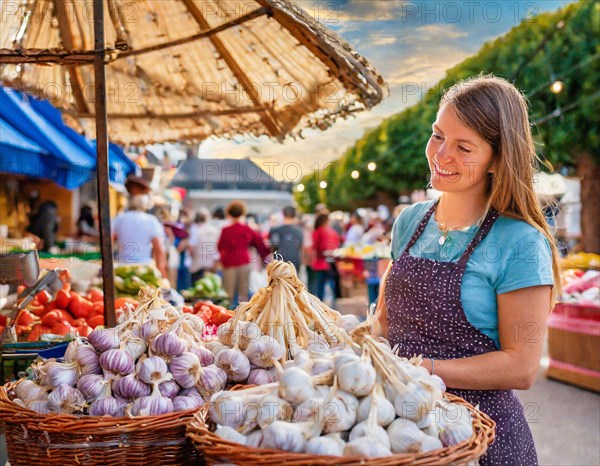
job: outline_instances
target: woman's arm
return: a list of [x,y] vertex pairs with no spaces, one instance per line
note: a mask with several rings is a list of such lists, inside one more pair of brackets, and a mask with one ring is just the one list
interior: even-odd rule
[[[498,321],[501,350],[463,359],[435,360],[434,373],[442,378],[448,387],[453,388],[481,390],[506,389],[529,389],[534,383],[538,370],[546,333],[548,313],[550,306],[550,286],[533,286],[498,295]],[[425,359],[422,365],[431,371],[431,360]]]
[[380,280],[379,292],[375,312],[377,319],[372,333],[377,336],[382,336],[387,339],[388,337],[387,312],[387,308],[385,302],[385,293],[386,281],[393,264],[391,260],[389,264]]

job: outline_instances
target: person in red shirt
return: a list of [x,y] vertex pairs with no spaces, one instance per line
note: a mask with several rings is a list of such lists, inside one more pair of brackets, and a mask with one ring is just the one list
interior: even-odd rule
[[322,213],[317,215],[315,222],[314,230],[312,235],[313,239],[313,247],[315,255],[315,260],[311,266],[315,274],[316,290],[316,296],[322,301],[325,294],[325,288],[327,281],[331,278],[335,278],[335,273],[332,273],[332,267],[335,267],[335,263],[329,261],[328,258],[332,251],[340,247],[341,240],[340,236],[334,229],[329,226],[329,219],[327,213]]
[[226,213],[231,225],[223,227],[218,243],[218,248],[223,269],[223,285],[232,303],[236,302],[234,298],[237,292],[237,302],[247,301],[248,297],[251,266],[251,258],[249,252],[249,247],[254,246],[263,261],[268,256],[269,250],[259,233],[250,228],[245,222],[246,206],[242,201],[233,201],[227,206]]

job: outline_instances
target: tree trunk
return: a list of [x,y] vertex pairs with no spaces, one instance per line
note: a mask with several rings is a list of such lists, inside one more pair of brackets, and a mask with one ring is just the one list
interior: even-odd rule
[[582,248],[584,252],[595,253],[600,254],[600,164],[596,164],[591,155],[587,153],[583,153],[577,159],[577,174],[581,181],[581,189],[580,193],[581,203],[581,220],[582,242]]

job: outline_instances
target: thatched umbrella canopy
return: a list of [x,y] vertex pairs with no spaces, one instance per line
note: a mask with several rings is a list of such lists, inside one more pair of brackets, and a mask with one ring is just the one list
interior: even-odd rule
[[[170,141],[202,140],[210,136],[230,137],[239,134],[267,135],[280,140],[307,127],[327,128],[335,119],[372,107],[381,101],[387,91],[384,79],[343,38],[325,28],[290,0],[106,0],[104,8],[108,19],[105,24],[107,75],[107,112],[111,139],[125,144]],[[94,46],[92,0],[24,0],[5,3],[0,31],[0,81],[49,98],[67,113],[76,118],[89,136],[94,136]],[[30,61],[58,64],[63,66],[35,66]]]

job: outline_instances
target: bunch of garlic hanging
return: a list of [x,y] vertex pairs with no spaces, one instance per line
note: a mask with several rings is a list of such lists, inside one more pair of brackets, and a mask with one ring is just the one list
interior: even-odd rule
[[215,393],[224,389],[227,379],[227,373],[215,364],[214,355],[205,346],[200,337],[204,330],[204,322],[197,316],[182,312],[160,298],[158,291],[145,289],[140,292],[140,305],[136,308],[128,307],[119,315],[117,328],[97,328],[86,338],[78,338],[69,344],[63,360],[47,360],[33,363],[30,379],[19,380],[8,394],[13,401],[39,413],[106,415],[114,417],[156,415],[199,408]]
[[208,406],[210,417],[217,425],[216,433],[221,437],[247,446],[273,448],[298,453],[303,452],[316,455],[372,457],[383,457],[398,453],[425,452],[456,444],[469,438],[473,432],[471,415],[467,409],[443,399],[444,383],[419,366],[420,359],[407,360],[399,357],[387,346],[366,333],[363,326],[352,333],[353,343],[348,347],[339,345],[332,348],[322,341],[313,342],[307,349],[297,349],[294,358],[285,362],[281,369],[275,364],[275,369],[281,371],[279,381],[241,391],[216,393]]
[[[358,325],[358,319],[354,316],[344,316],[330,308],[308,292],[300,281],[292,264],[280,261],[274,261],[267,266],[269,285],[258,290],[248,302],[239,304],[233,320],[219,328],[219,341],[232,347],[236,344],[243,350],[244,340],[254,340],[262,335],[267,336],[280,345],[283,355],[277,359],[283,364],[300,349],[309,347],[314,341],[329,347],[352,344],[347,332]],[[248,327],[248,323],[255,324]]]

